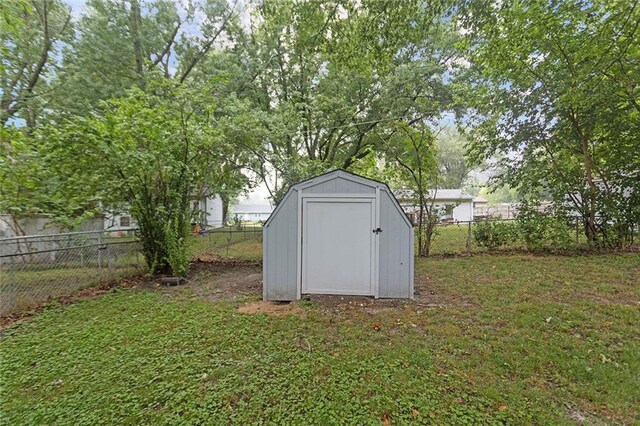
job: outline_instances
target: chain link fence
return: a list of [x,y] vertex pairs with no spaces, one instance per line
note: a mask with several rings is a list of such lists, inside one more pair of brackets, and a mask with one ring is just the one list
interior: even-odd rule
[[70,295],[81,289],[138,274],[146,270],[134,229],[114,231],[75,232],[70,233],[4,238],[0,240],[0,315],[5,316],[51,299]]
[[[7,238],[0,239],[0,316],[9,315],[54,298],[68,296],[81,289],[143,273],[147,270],[134,230],[83,232]],[[258,261],[262,259],[262,237],[263,227],[258,223],[207,230],[194,235],[190,247],[192,257],[196,259],[204,254],[225,258]],[[429,255],[454,254],[499,250],[521,249],[527,247],[521,238],[507,239],[497,246],[490,246],[482,242],[480,229],[491,221],[478,221],[438,224],[429,251]],[[577,220],[568,230],[573,247],[584,246],[588,243]],[[497,222],[511,226],[515,225],[514,221],[502,220]]]
[[[0,316],[10,315],[55,298],[68,296],[82,289],[140,274],[147,270],[134,229],[127,230],[80,232],[4,238],[0,239]],[[262,225],[256,224],[220,228],[205,231],[193,236],[191,255],[196,257],[205,253],[236,259],[260,260],[262,256]]]
[[263,228],[261,224],[245,224],[229,227],[217,228],[205,231],[195,236],[193,244],[191,248],[193,256],[197,256],[203,253],[211,254],[223,257],[245,260],[260,260],[262,257],[262,242]]
[[[516,219],[493,219],[470,221],[462,221],[451,223],[441,223],[436,226],[431,242],[429,254],[433,255],[471,253],[490,251],[530,249],[547,250],[569,250],[589,249],[589,243],[585,235],[581,218],[573,218],[552,231],[539,229],[535,232],[529,232],[526,238]],[[639,236],[640,227],[636,225],[631,231],[632,235]],[[637,246],[638,238],[632,239],[630,244]],[[416,248],[417,246],[417,228],[415,228],[416,236]]]

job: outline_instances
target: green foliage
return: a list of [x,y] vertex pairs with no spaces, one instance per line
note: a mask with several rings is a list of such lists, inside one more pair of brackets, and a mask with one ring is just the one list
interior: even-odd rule
[[518,241],[520,237],[520,231],[517,223],[504,221],[484,221],[474,224],[472,230],[475,242],[479,246],[494,249],[512,245]]
[[[638,423],[637,401],[640,397],[635,374],[640,368],[640,343],[636,338],[640,314],[633,302],[639,297],[635,272],[639,254],[599,256],[479,256],[448,259],[419,259],[416,264],[421,283],[428,274],[428,291],[423,291],[423,300],[446,300],[447,309],[426,309],[422,303],[376,309],[345,304],[341,307],[305,306],[303,316],[274,317],[263,314],[240,314],[236,308],[244,302],[217,302],[194,300],[194,284],[160,292],[121,290],[65,307],[50,309],[4,332],[0,345],[0,422],[4,424],[135,424],[139,423],[294,424],[378,424],[384,415],[394,424],[532,424],[573,424],[577,412],[593,423]],[[371,324],[380,323],[379,332]]]
[[441,172],[440,187],[453,189],[462,188],[467,181],[469,174],[471,170],[468,165],[465,157],[467,140],[458,132],[452,128],[447,128],[440,132],[437,137],[438,151],[438,164]]
[[570,207],[582,218],[586,237],[593,246],[620,246],[622,242],[614,229],[628,229],[639,220],[640,192],[640,93],[636,89],[640,72],[640,32],[636,24],[640,21],[640,10],[635,2],[573,0],[558,2],[537,1],[505,2],[487,6],[485,2],[468,1],[458,17],[460,24],[468,28],[466,44],[462,47],[470,54],[471,64],[467,77],[470,111],[467,121],[473,126],[471,156],[478,162],[490,160],[500,172],[495,184],[509,184],[525,195],[536,196],[546,191],[557,207]]
[[444,7],[438,2],[431,2],[427,8],[422,1],[406,1],[393,4],[385,2],[328,1],[319,6],[316,1],[262,1],[251,13],[252,34],[243,39],[242,52],[249,59],[240,63],[241,75],[247,79],[241,94],[272,118],[262,154],[266,163],[254,171],[264,179],[274,182],[276,201],[289,185],[316,172],[339,168],[350,169],[370,154],[372,149],[381,152],[379,132],[385,140],[391,135],[396,121],[418,122],[438,116],[450,101],[451,96],[443,80],[447,65],[437,58],[449,57],[453,51],[451,40],[456,34],[445,22],[437,19]]
[[36,127],[38,117],[47,106],[56,73],[56,67],[61,51],[61,46],[72,39],[73,32],[70,7],[60,0],[27,1],[23,0],[4,0],[0,6],[0,56],[2,60],[0,67],[0,125],[4,127],[12,120],[23,120],[25,125],[32,130]]
[[215,125],[213,113],[216,106],[197,89],[167,82],[156,85],[153,94],[147,94],[138,89],[133,90],[128,96],[105,104],[101,115],[95,114],[90,117],[77,117],[61,126],[50,127],[47,147],[65,167],[74,168],[77,177],[93,178],[93,188],[103,189],[102,207],[125,206],[138,223],[143,252],[148,265],[153,272],[167,273],[176,265],[175,274],[183,274],[185,269],[185,247],[182,242],[189,234],[189,226],[194,216],[191,205],[202,185],[214,186],[217,181],[228,173],[224,160],[228,154],[234,152],[234,146],[227,143]]
[[[62,67],[57,80],[58,84],[52,96],[56,113],[84,115],[94,110],[101,100],[125,96],[127,91],[135,87],[147,90],[147,85],[161,78],[178,82],[191,81],[210,58],[209,54],[221,38],[232,37],[240,10],[233,9],[232,4],[222,0],[196,0],[185,3],[168,0],[137,1],[88,0],[77,22],[77,33],[64,51]],[[199,82],[204,87],[213,76]]]
[[21,235],[20,223],[21,219],[40,215],[50,217],[64,228],[71,229],[98,213],[98,203],[103,193],[94,185],[102,178],[98,175],[81,176],[75,173],[75,169],[85,167],[90,168],[94,165],[84,156],[73,158],[71,162],[65,161],[66,153],[42,149],[48,141],[47,135],[40,131],[30,136],[18,128],[9,126],[0,128],[0,211],[12,218],[7,222],[17,235]]
[[576,246],[576,242],[575,236],[577,221],[578,218],[573,218],[573,228],[570,224],[570,219],[558,212],[541,212],[536,208],[525,204],[521,205],[517,217],[517,222],[521,235],[526,246],[529,250],[554,249],[568,249]]
[[[192,240],[188,238],[190,231],[189,222],[184,221],[181,223],[178,221],[172,220],[164,225],[164,239],[166,247],[166,260],[174,276],[185,276],[188,271],[190,264],[190,249],[189,244]],[[182,225],[182,229],[178,228]]]
[[505,203],[518,203],[521,198],[517,190],[517,188],[513,188],[508,185],[503,185],[501,186],[496,186],[490,187],[484,186],[479,190],[478,196],[485,198],[492,204]]

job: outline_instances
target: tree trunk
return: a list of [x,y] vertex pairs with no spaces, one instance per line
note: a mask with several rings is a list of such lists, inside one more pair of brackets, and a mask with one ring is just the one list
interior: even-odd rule
[[587,208],[586,214],[582,214],[585,224],[585,234],[590,245],[597,243],[596,208],[596,197],[598,189],[593,178],[591,153],[589,151],[589,139],[583,130],[579,121],[577,112],[571,107],[571,120],[575,131],[579,139],[585,167],[585,178],[588,188],[586,200],[583,198],[582,205]]
[[424,222],[424,205],[423,198],[422,194],[419,194],[420,205],[418,223],[418,248],[420,257],[425,256],[424,252],[423,242]]
[[134,56],[136,64],[136,73],[139,87],[142,87],[143,67],[143,57],[139,30],[141,19],[141,15],[140,6],[138,0],[131,0],[130,24],[130,28],[133,42]]
[[227,223],[227,219],[229,208],[229,198],[225,196],[220,196],[222,203],[222,223],[223,225]]

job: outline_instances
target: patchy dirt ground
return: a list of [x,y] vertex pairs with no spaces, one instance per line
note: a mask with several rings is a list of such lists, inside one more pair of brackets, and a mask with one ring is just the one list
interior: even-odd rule
[[280,317],[289,315],[304,316],[305,312],[297,302],[283,303],[264,301],[257,301],[248,303],[239,307],[238,312],[245,314],[256,314],[261,313]]
[[262,271],[259,265],[242,263],[229,265],[216,262],[206,262],[200,261],[193,264],[186,283],[178,286],[167,286],[155,281],[146,286],[146,288],[152,287],[169,297],[200,299],[213,302],[223,300],[233,300],[239,297],[257,297],[262,294]]
[[205,300],[210,302],[249,299],[245,304],[239,307],[239,312],[249,314],[262,313],[275,316],[294,315],[304,315],[305,311],[300,305],[308,304],[317,311],[327,313],[339,313],[351,310],[359,310],[371,315],[400,308],[405,308],[410,305],[419,310],[435,308],[443,308],[451,304],[464,305],[469,302],[458,300],[453,300],[437,293],[429,284],[429,278],[425,276],[416,276],[416,297],[414,301],[391,299],[375,299],[371,297],[351,296],[313,295],[305,296],[301,302],[282,303],[276,302],[250,301],[253,299],[260,299],[262,294],[262,269],[259,263],[242,261],[230,263],[225,260],[221,261],[216,257],[204,257],[198,258],[193,265],[186,284],[176,286],[168,286],[157,281],[149,283],[144,288],[160,291],[168,297]]
[[167,297],[191,300],[199,299],[211,302],[221,301],[248,300],[244,305],[240,306],[239,311],[248,314],[262,313],[277,316],[292,315],[304,315],[305,311],[300,304],[307,304],[319,312],[328,313],[343,313],[352,310],[362,311],[370,315],[405,308],[410,305],[419,310],[443,308],[453,305],[470,305],[468,301],[451,299],[451,295],[439,291],[431,284],[428,276],[418,275],[415,281],[416,297],[414,301],[387,299],[375,299],[371,297],[316,295],[306,296],[302,302],[278,303],[258,301],[262,294],[262,269],[261,262],[257,261],[230,259],[210,254],[203,254],[194,259],[186,283],[173,286],[161,282],[161,277],[142,276],[85,289],[71,296],[54,299],[26,310],[17,315],[0,318],[0,330],[28,319],[52,303],[58,303],[64,306],[88,298],[97,297],[110,291],[114,287],[158,291]]

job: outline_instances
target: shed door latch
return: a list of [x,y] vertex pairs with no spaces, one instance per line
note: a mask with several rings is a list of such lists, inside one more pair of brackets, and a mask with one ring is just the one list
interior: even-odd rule
[[379,228],[373,229],[373,232],[374,234],[378,234],[382,232],[382,229],[378,227]]

